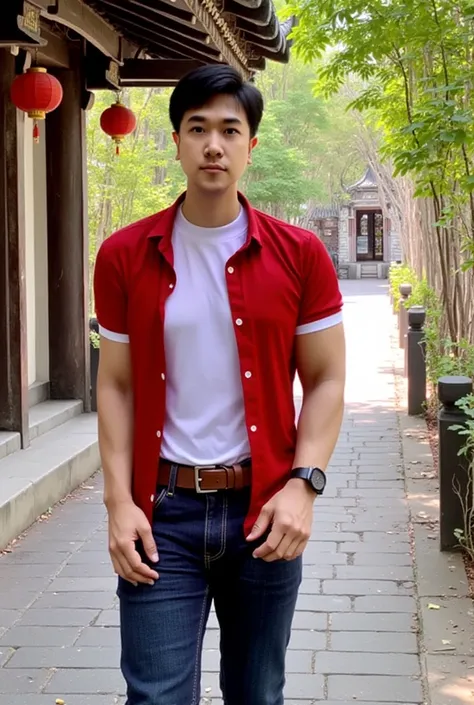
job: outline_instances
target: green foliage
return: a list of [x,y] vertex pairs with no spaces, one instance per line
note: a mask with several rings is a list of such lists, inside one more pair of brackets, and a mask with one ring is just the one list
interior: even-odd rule
[[466,457],[467,465],[466,470],[469,476],[467,487],[468,497],[463,497],[458,493],[462,508],[463,516],[463,527],[455,530],[455,535],[458,540],[460,545],[466,552],[474,562],[474,507],[471,506],[472,502],[474,463],[474,395],[470,394],[457,402],[456,404],[465,415],[466,419],[463,424],[456,424],[450,427],[450,430],[457,432],[464,440],[464,444],[460,450],[458,455]]
[[427,379],[431,392],[430,402],[433,408],[437,408],[437,384],[440,377],[450,375],[463,375],[474,378],[474,347],[465,338],[454,342],[449,336],[443,337],[440,332],[443,313],[442,303],[436,293],[429,285],[425,278],[419,280],[413,270],[407,264],[400,264],[390,266],[389,277],[390,290],[395,302],[398,303],[400,296],[398,290],[398,286],[403,283],[410,283],[412,287],[412,293],[408,298],[405,305],[406,309],[416,305],[424,306],[426,313],[426,318],[424,328],[425,357],[426,361]]

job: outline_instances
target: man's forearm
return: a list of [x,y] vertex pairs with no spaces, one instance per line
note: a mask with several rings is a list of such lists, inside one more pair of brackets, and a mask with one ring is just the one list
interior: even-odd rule
[[297,441],[293,467],[300,467],[315,466],[325,471],[333,452],[339,435],[344,409],[344,382],[333,380],[327,380],[304,393],[302,407],[298,422],[297,433]]
[[102,385],[98,384],[99,446],[104,476],[104,503],[108,506],[126,501],[131,501],[133,430],[133,396],[131,390],[123,390],[112,385]]

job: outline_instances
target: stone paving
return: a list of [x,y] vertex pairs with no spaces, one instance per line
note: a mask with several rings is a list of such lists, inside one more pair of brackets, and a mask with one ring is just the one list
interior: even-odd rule
[[[393,324],[384,282],[375,281],[341,282],[345,298],[345,315],[348,344],[347,407],[341,436],[332,462],[327,491],[315,504],[313,534],[305,555],[304,580],[300,594],[287,663],[286,705],[308,705],[317,701],[326,705],[417,705],[425,701],[419,654],[417,608],[409,519],[401,455],[402,448],[396,412],[391,335]],[[105,512],[101,503],[101,479],[99,475],[37,523],[0,560],[0,705],[53,705],[58,697],[68,705],[124,705],[124,684],[118,667],[119,657],[118,613],[113,572],[107,555]],[[218,635],[215,615],[211,614],[205,641],[202,684],[203,702],[220,703],[218,685]],[[295,394],[298,401],[301,392],[296,385]]]

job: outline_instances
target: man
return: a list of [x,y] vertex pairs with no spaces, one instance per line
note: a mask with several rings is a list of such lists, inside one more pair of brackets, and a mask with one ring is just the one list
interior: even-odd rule
[[[314,502],[325,486],[325,470],[337,440],[342,416],[345,361],[340,295],[335,271],[324,247],[313,234],[255,211],[238,191],[237,183],[251,159],[264,104],[258,89],[228,66],[201,67],[182,79],[170,97],[170,114],[178,156],[187,179],[187,191],[172,207],[121,230],[103,242],[97,258],[95,277],[96,308],[102,337],[98,383],[99,435],[105,482],[104,498],[109,518],[109,549],[119,583],[122,653],[121,665],[128,689],[127,705],[195,705],[199,702],[202,642],[212,600],[220,628],[221,671],[220,683],[226,705],[282,705],[285,655],[302,571],[302,554],[310,535]],[[292,392],[296,367],[303,387],[303,402],[297,430]]]

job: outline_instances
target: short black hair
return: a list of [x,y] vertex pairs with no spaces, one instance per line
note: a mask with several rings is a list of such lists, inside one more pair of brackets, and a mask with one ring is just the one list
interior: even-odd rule
[[229,95],[233,96],[245,112],[249,124],[251,137],[255,136],[262,118],[264,106],[262,94],[254,84],[244,80],[237,70],[227,65],[205,65],[190,72],[180,79],[171,96],[169,107],[169,116],[175,132],[179,132],[183,117],[186,112],[195,108],[200,108],[217,95]]

